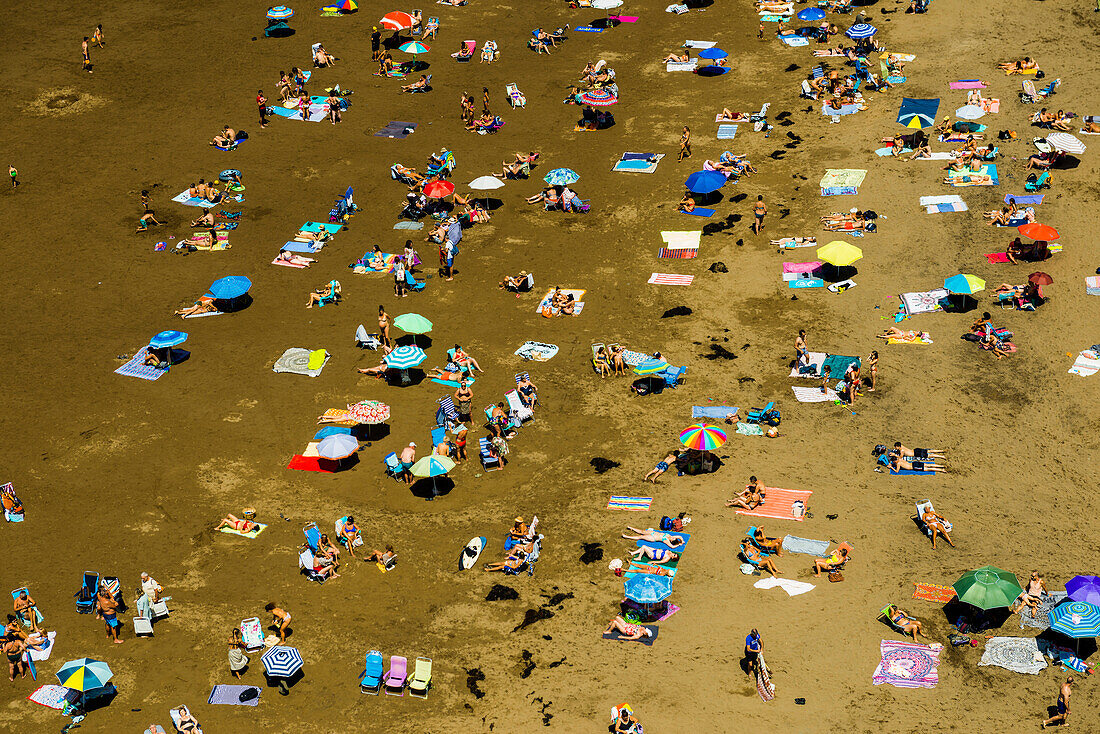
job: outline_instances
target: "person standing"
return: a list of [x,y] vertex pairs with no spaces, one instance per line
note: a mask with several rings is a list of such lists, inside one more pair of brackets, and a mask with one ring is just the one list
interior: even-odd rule
[[406,274],[403,258],[397,258],[393,267],[393,272],[395,292],[395,297],[406,297]]
[[11,179],[12,183],[12,189],[17,188],[20,183],[17,179],[18,175],[18,171],[13,165],[9,164],[9,175]]
[[84,37],[82,44],[82,69],[90,73],[92,73],[91,63],[89,53],[89,37]]
[[265,128],[268,124],[267,111],[267,100],[262,90],[258,90],[256,100],[258,107],[259,117],[261,128]]
[[745,656],[750,672],[755,672],[763,649],[763,645],[761,637],[757,629],[753,628],[745,640]]
[[1066,726],[1068,717],[1070,710],[1068,705],[1072,690],[1071,687],[1074,681],[1074,677],[1070,675],[1060,687],[1056,705],[1058,713],[1054,716],[1045,720],[1041,724],[1041,728],[1045,728],[1055,722],[1059,722],[1060,726]]
[[453,268],[456,249],[451,239],[447,237],[443,246],[443,253],[445,273],[447,281],[453,281]]
[[683,159],[691,156],[691,144],[689,127],[685,125],[682,130],[680,138],[680,146],[678,162],[682,162]]
[[3,638],[3,650],[7,658],[9,665],[9,680],[14,682],[16,674],[20,674],[25,679],[27,670],[23,658],[27,648],[25,642],[19,637],[12,636]]
[[371,41],[372,61],[378,61],[380,53],[381,33],[376,25],[373,29],[370,37]]
[[760,233],[764,227],[764,220],[767,213],[767,208],[764,202],[762,195],[758,195],[758,199],[753,208],[754,219],[753,230],[755,234],[760,234]]
[[488,116],[492,115],[490,106],[489,91],[488,87],[483,87],[483,115]]
[[117,618],[118,602],[105,583],[102,583],[96,597],[96,606],[99,614],[105,622],[108,637],[116,644],[124,643],[119,636],[121,625]]
[[385,310],[383,305],[379,305],[378,310],[378,324],[380,332],[380,340],[383,346],[388,348],[391,344],[389,333],[389,315]]
[[230,669],[232,673],[236,678],[241,679],[243,670],[248,667],[249,659],[245,653],[246,649],[241,632],[239,628],[234,628],[231,633],[231,637],[228,643],[228,660]]
[[98,47],[101,48],[105,47],[105,42],[102,30],[102,24],[97,24],[95,29],[91,38],[93,44]]
[[279,607],[274,603],[270,603],[265,606],[265,611],[271,613],[273,618],[273,624],[269,627],[276,631],[280,640],[280,644],[285,643],[291,617],[289,613]]

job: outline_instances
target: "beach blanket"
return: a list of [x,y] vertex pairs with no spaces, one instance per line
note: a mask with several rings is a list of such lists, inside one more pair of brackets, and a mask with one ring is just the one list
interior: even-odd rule
[[742,421],[736,424],[736,433],[749,436],[760,436],[764,435],[763,427],[758,424],[748,424]]
[[[434,378],[428,378],[433,382],[450,387],[456,388],[460,387],[460,382],[453,380],[446,380],[432,377]],[[475,378],[471,375],[467,375],[463,378],[468,386],[476,382]]]
[[[318,122],[324,120],[328,114],[328,109],[327,105],[316,104],[310,103],[308,111],[309,114],[308,121],[313,122]],[[274,115],[286,118],[292,120],[303,120],[302,112],[297,108],[291,109],[279,106],[269,108]]]
[[[622,576],[627,579],[635,576],[653,572],[653,568],[646,568],[646,566],[663,568],[667,570],[669,578],[675,578],[677,570],[678,561],[659,563],[655,563],[651,561],[637,561],[631,560],[628,568],[624,570]],[[664,620],[664,616],[657,621]],[[679,606],[675,609],[679,610]]]
[[903,469],[899,470],[891,468],[889,473],[893,476],[932,476],[936,474],[936,472],[931,470],[911,470]]
[[847,195],[858,195],[858,190],[856,186],[831,186],[820,188],[821,196],[825,197]]
[[217,311],[208,311],[204,312],[196,313],[184,315],[183,318],[187,319],[200,318],[224,315],[225,312]]
[[384,262],[384,268],[380,270],[373,269],[366,264],[373,256],[373,251],[367,251],[361,258],[351,265],[353,272],[360,274],[392,273],[400,256],[395,254],[381,253],[382,258]]
[[189,189],[172,198],[172,201],[186,205],[204,208],[213,208],[217,202],[211,202],[204,198],[198,197],[190,197]]
[[620,160],[615,163],[612,170],[616,172],[630,172],[651,173],[655,172],[659,163],[665,154],[640,154],[627,152],[622,155]]
[[962,80],[954,81],[949,83],[949,88],[955,90],[983,89],[987,87],[986,83],[976,79],[971,80]]
[[923,313],[930,313],[942,310],[942,306],[940,302],[948,297],[949,293],[945,288],[937,288],[926,292],[918,292],[902,293],[899,297],[904,308],[906,315],[911,316]]
[[661,231],[661,236],[666,245],[666,248],[670,250],[683,249],[698,249],[700,245],[702,230],[696,231]]
[[168,372],[168,368],[158,368],[143,364],[148,352],[148,347],[143,347],[126,363],[114,371],[117,374],[134,377],[146,380],[153,381],[158,379]]
[[693,283],[694,275],[658,273],[652,273],[647,283],[651,284],[689,286]]
[[1014,200],[1019,205],[1042,205],[1045,194],[1009,195],[1004,196],[1004,203],[1008,204],[1010,200]]
[[673,603],[669,602],[667,605],[665,613],[661,616],[657,618],[657,621],[665,621],[682,608]]
[[924,207],[927,214],[955,212],[960,212],[969,210],[966,204],[959,195],[945,195],[941,196],[920,196],[920,206]]
[[822,267],[823,263],[820,260],[800,263],[786,262],[782,263],[782,279],[786,282],[805,279],[813,279],[813,273]]
[[953,599],[956,594],[955,590],[949,586],[945,586],[921,582],[913,582],[915,587],[913,596],[912,598],[930,601],[941,604],[945,604]]
[[987,640],[986,645],[978,666],[998,666],[1019,673],[1036,675],[1048,666],[1040,651],[1035,638],[1007,637],[992,637]]
[[666,62],[666,72],[683,71],[695,71],[697,67],[698,62],[695,58],[686,62]]
[[880,647],[881,658],[879,664],[873,674],[872,681],[875,686],[888,683],[897,687],[908,688],[932,688],[938,683],[938,671],[939,655],[942,650],[942,645],[933,646],[914,643],[889,640],[882,640]]
[[578,26],[573,28],[573,32],[594,33],[602,33],[606,29],[598,27],[589,26]]
[[293,241],[288,241],[280,247],[280,251],[286,251],[305,254],[315,254],[325,247],[323,243],[312,243]]
[[1044,595],[1034,611],[1026,604],[1020,608],[1020,629],[1031,628],[1043,630],[1050,628],[1049,612],[1056,606],[1069,597],[1065,591],[1055,591]]
[[860,104],[850,104],[842,105],[838,110],[827,103],[824,103],[822,107],[822,114],[829,117],[851,115],[856,113],[861,110]]
[[888,344],[909,344],[924,345],[933,343],[932,339],[925,333],[923,336],[918,336],[915,332],[912,337],[891,337],[886,340]]
[[686,40],[683,45],[684,48],[692,48],[700,50],[712,48],[717,44],[715,42],[707,41]]
[[922,161],[934,161],[955,160],[958,156],[952,152],[944,151],[940,151],[934,152],[927,156],[921,156],[913,160]]
[[1073,365],[1068,371],[1069,374],[1073,374],[1081,376],[1091,376],[1100,370],[1100,354],[1092,350],[1083,350],[1077,357]]
[[[574,315],[580,315],[584,306],[582,299],[586,291],[583,289],[560,289],[563,296],[573,295],[574,301]],[[555,289],[550,287],[544,297],[536,307],[535,312],[541,314],[545,308],[550,306]],[[558,314],[558,310],[554,310],[554,315]]]
[[66,696],[70,693],[70,689],[59,685],[43,685],[30,694],[26,699],[38,704],[56,710],[62,710],[66,702]]
[[236,535],[247,538],[255,538],[265,530],[268,526],[266,524],[258,523],[257,522],[256,527],[252,532],[244,533],[238,530],[224,527],[219,529],[219,532]]
[[394,230],[421,230],[424,225],[422,222],[408,221],[398,221],[393,227]]
[[[657,625],[645,625],[646,628],[650,630],[651,634],[647,637],[643,637],[637,640],[630,642],[636,642],[648,646],[652,645],[658,635],[659,631]],[[602,635],[604,639],[620,641],[624,641],[622,634],[617,630],[613,630]]]
[[755,671],[756,685],[758,694],[765,703],[775,698],[775,687],[770,680],[770,673],[761,651],[758,655],[757,660],[758,664]]
[[41,650],[30,648],[26,649],[31,661],[36,662],[48,660],[54,648],[55,639],[58,632],[50,630],[47,634],[47,638],[46,642]]
[[714,215],[716,210],[708,208],[697,207],[690,212],[686,211],[682,211],[679,213],[700,217],[708,218]]
[[829,544],[827,541],[802,538],[792,535],[786,535],[782,542],[782,547],[784,551],[791,553],[796,553],[809,555],[817,557],[827,557]]
[[833,402],[840,398],[833,389],[828,386],[823,393],[820,387],[792,386],[792,390],[797,401],[805,403],[810,403]]
[[[874,151],[878,157],[891,157],[893,154],[893,146],[887,146],[885,147],[879,148]],[[906,147],[902,149],[901,153],[906,153],[913,152],[911,148]]]
[[392,121],[374,134],[374,136],[391,138],[396,139],[403,139],[413,132],[417,126],[417,123],[400,121]]
[[667,531],[654,531],[651,527],[648,531],[661,532],[666,532],[671,536],[677,536],[683,539],[684,543],[674,548],[663,542],[655,542],[640,540],[636,541],[636,546],[641,547],[673,551],[679,554],[686,548],[690,540],[690,535],[686,533]]
[[279,373],[288,373],[305,375],[314,378],[320,374],[330,357],[326,350],[321,349],[312,351],[304,348],[289,348],[276,360],[273,366],[273,371]]
[[735,138],[738,127],[736,124],[720,124],[717,130],[717,139],[722,140],[731,140]]
[[779,40],[790,47],[801,47],[809,45],[809,41],[807,38],[794,34],[783,34],[778,36]]
[[718,420],[724,420],[728,414],[736,413],[738,408],[734,406],[692,406],[692,411],[691,415],[692,419],[707,418]]
[[809,592],[816,587],[812,584],[788,579],[770,577],[759,580],[752,585],[756,588],[763,589],[781,588],[791,597]]
[[336,468],[337,462],[316,457],[309,457],[302,455],[294,455],[287,466],[288,469],[323,473],[334,473]]
[[[212,690],[208,699],[208,704],[240,705],[249,706],[258,706],[261,692],[260,687],[241,685],[215,685]],[[242,700],[242,694],[251,693]]]
[[[765,491],[765,501],[754,510],[738,509],[736,513],[748,516],[795,520],[801,522],[804,518],[804,512],[812,491],[795,490],[767,487]],[[801,505],[802,513],[795,513],[796,502]]]
[[313,233],[324,231],[330,234],[336,234],[345,226],[339,223],[327,223],[308,221],[298,228],[299,231]]
[[698,254],[698,250],[694,249],[679,249],[659,248],[658,255],[658,259],[695,259]]
[[818,185],[822,188],[826,188],[836,186],[850,186],[857,187],[862,184],[865,179],[867,171],[862,169],[827,169]]
[[807,355],[810,367],[813,367],[813,372],[800,372],[797,365],[791,370],[790,377],[813,378],[818,378],[822,376],[822,368],[829,355],[825,353],[812,352],[808,352]]
[[542,362],[548,361],[559,351],[556,345],[533,341],[526,341],[513,354],[526,360]]
[[290,262],[281,259],[277,257],[270,264],[300,269],[307,268],[307,265]]
[[612,495],[607,506],[608,509],[619,509],[635,511],[642,511],[649,510],[653,499],[652,497],[636,497],[630,496]]
[[643,362],[653,358],[652,354],[647,354],[635,351],[624,349],[621,355],[624,363],[632,367],[636,367]]
[[947,171],[947,177],[949,180],[949,185],[956,187],[967,186],[982,186],[999,185],[999,180],[996,165],[992,164],[985,164],[980,171],[973,174],[978,176],[986,175],[990,176],[990,182],[978,182],[970,178],[972,174],[968,171]]

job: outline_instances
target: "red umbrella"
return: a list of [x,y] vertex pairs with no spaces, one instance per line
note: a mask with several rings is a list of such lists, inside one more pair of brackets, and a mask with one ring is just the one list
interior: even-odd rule
[[1017,230],[1023,235],[1034,240],[1050,241],[1059,239],[1059,234],[1056,229],[1046,224],[1034,223],[1030,223],[1018,226]]
[[412,16],[408,13],[400,11],[394,11],[385,15],[380,22],[382,26],[390,30],[402,30],[412,28],[415,22]]
[[454,184],[448,181],[436,180],[430,182],[424,186],[423,193],[430,198],[440,199],[450,195],[454,192],[455,188]]
[[1039,271],[1031,274],[1028,279],[1030,283],[1039,286],[1053,284],[1053,278],[1047,273]]

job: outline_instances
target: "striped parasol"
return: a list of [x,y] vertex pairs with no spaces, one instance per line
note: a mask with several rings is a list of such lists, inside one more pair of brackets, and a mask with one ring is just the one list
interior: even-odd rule
[[387,14],[380,20],[380,24],[385,28],[391,30],[402,30],[412,28],[415,22],[412,16],[408,13],[400,11],[394,11]]
[[1047,135],[1046,142],[1056,149],[1062,152],[1076,155],[1085,152],[1086,148],[1083,142],[1071,134],[1063,132],[1057,132]]
[[867,23],[857,23],[850,27],[845,31],[845,35],[854,40],[869,38],[877,33],[877,28]]
[[286,20],[293,16],[293,10],[286,6],[281,5],[270,8],[267,12],[266,17],[272,20]]
[[1051,628],[1055,631],[1076,639],[1100,636],[1100,607],[1083,601],[1070,601],[1059,605],[1049,612],[1049,618],[1051,622]]
[[426,358],[425,352],[419,347],[412,345],[405,345],[396,348],[384,357],[384,360],[389,367],[395,369],[411,369],[421,364]]
[[664,359],[648,359],[643,361],[633,368],[635,374],[645,376],[662,372],[671,366]]
[[107,663],[87,658],[83,658],[66,662],[56,674],[61,685],[77,691],[84,692],[103,686],[114,676]]
[[585,104],[593,106],[610,106],[618,103],[618,97],[612,94],[609,90],[597,88],[585,92],[580,95],[580,101]]
[[348,404],[347,409],[348,415],[357,422],[361,424],[374,425],[383,423],[390,418],[390,407],[379,401],[369,400],[365,400],[355,404]]
[[274,678],[289,678],[299,671],[303,666],[303,660],[297,648],[281,645],[277,645],[270,648],[262,655],[261,659],[267,675]]
[[399,49],[404,52],[412,54],[419,54],[429,52],[430,47],[418,41],[410,41],[400,46]]
[[725,432],[715,426],[704,423],[700,424],[694,424],[682,431],[679,435],[680,442],[687,448],[703,451],[715,450],[725,444],[728,438]]

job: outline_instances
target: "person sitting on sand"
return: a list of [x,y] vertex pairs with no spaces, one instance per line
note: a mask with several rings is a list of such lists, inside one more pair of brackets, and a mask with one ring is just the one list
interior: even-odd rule
[[922,514],[920,518],[931,534],[932,546],[934,550],[936,547],[936,537],[941,534],[949,544],[954,548],[954,544],[950,538],[947,528],[947,521],[943,516],[933,511],[929,508]]
[[679,451],[672,451],[667,454],[665,458],[657,463],[655,467],[648,472],[643,478],[643,481],[649,481],[655,484],[657,478],[668,470],[670,466],[675,463],[679,456]]
[[736,497],[726,501],[726,507],[737,507],[748,510],[753,510],[762,504],[765,499],[765,494],[753,477],[754,481],[743,490]]
[[149,223],[151,223],[155,226],[159,226],[163,224],[156,219],[153,212],[149,211],[144,213],[139,219],[137,227],[138,232],[147,231]]
[[514,520],[513,525],[507,534],[506,539],[517,542],[525,540],[528,536],[530,532],[529,526],[525,521],[523,516],[517,516]]
[[[619,639],[625,641],[635,641],[650,637],[653,634],[651,630],[643,625],[634,624],[627,622],[622,616],[616,615],[609,623],[603,634],[606,635],[616,631],[620,633]],[[630,731],[630,729],[624,729],[621,731]]]
[[814,563],[814,575],[819,577],[822,569],[829,573],[838,568],[843,566],[848,560],[848,552],[847,548],[837,548],[829,557],[822,559],[816,559]]
[[630,551],[630,554],[633,560],[651,560],[657,563],[671,563],[676,562],[679,558],[679,554],[665,549],[642,546]]
[[686,213],[690,213],[694,211],[696,207],[695,201],[690,192],[684,194],[684,196],[678,204],[678,211]]
[[519,571],[526,562],[527,556],[527,552],[519,548],[515,548],[512,553],[503,562],[489,563],[484,565],[484,570],[488,572],[502,572],[506,570],[515,571]]
[[232,146],[236,140],[237,132],[227,125],[223,127],[222,132],[214,136],[210,144],[213,146],[226,148]]
[[1033,570],[1030,575],[1029,581],[1021,594],[1010,608],[1011,612],[1019,612],[1022,607],[1026,605],[1034,612],[1043,600],[1043,597],[1049,594],[1044,580],[1038,571]]
[[902,631],[904,634],[911,635],[915,642],[917,635],[927,638],[922,629],[922,624],[914,618],[910,616],[895,605],[891,604],[886,607],[885,614],[895,627]]
[[337,59],[327,52],[324,48],[322,44],[318,43],[313,47],[313,62],[316,67],[324,68],[333,66]]
[[169,366],[169,360],[171,348],[154,348],[150,347],[143,361],[144,365],[152,366],[161,369],[167,369]]
[[421,75],[418,81],[411,84],[402,86],[401,89],[402,92],[409,92],[419,90],[423,90],[427,88],[428,81],[426,75]]
[[181,309],[175,311],[173,315],[178,315],[184,318],[191,315],[196,315],[206,313],[213,313],[219,311],[214,302],[214,297],[209,295],[204,295],[191,306]]
[[198,228],[211,228],[216,226],[215,219],[213,212],[208,210],[195,220],[191,221],[190,226]]
[[636,534],[632,535],[623,534],[621,537],[627,539],[640,540],[655,543],[662,543],[672,548],[676,548],[686,542],[682,537],[669,533],[657,531],[650,529],[642,530],[628,526],[628,530]]
[[334,280],[310,293],[307,308],[313,308],[314,304],[319,303],[323,300],[338,300],[341,295],[341,286],[339,281]]
[[748,563],[756,568],[767,571],[771,574],[773,578],[778,576],[779,572],[776,566],[772,560],[764,555],[746,539],[740,543],[740,554]]
[[[245,534],[251,533],[255,531],[259,528],[259,524],[250,519],[240,519],[231,514],[228,514],[214,530],[219,530],[226,528]],[[246,507],[245,515],[255,517],[255,512]]]
[[674,62],[679,63],[685,63],[690,61],[690,53],[686,50],[678,52],[671,52],[661,61],[664,63]]
[[762,528],[758,526],[753,531],[752,539],[757,547],[775,554],[777,556],[782,556],[782,539],[778,538],[767,538]]

